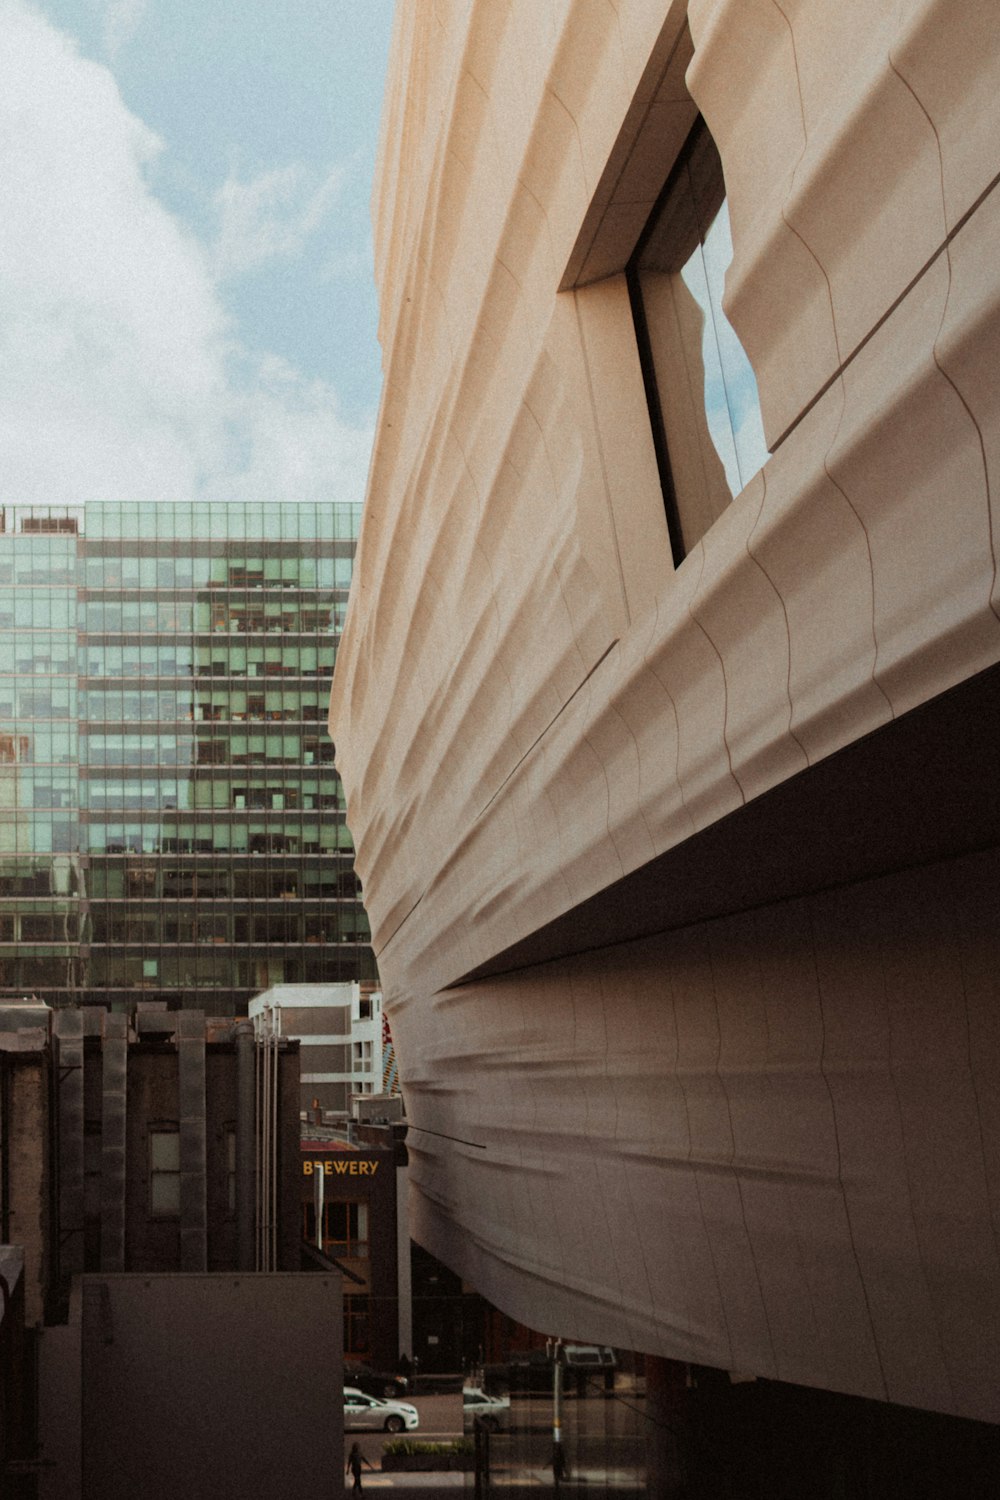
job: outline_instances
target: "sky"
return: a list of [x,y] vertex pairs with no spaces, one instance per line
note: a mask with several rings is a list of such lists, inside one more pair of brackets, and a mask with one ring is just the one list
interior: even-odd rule
[[722,297],[726,272],[734,256],[728,207],[725,199],[702,241],[679,273],[703,312],[702,347],[706,417],[710,436],[724,468],[730,492],[736,498],[769,457],[764,434],[756,379],[744,349],[723,310]]
[[362,500],[381,382],[369,204],[394,0],[0,0],[0,503],[68,504],[91,499],[218,502],[227,500]]

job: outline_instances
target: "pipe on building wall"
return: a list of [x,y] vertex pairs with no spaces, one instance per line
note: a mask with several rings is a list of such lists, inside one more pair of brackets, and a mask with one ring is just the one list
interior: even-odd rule
[[265,1016],[258,1025],[256,1061],[259,1077],[259,1102],[258,1109],[259,1131],[259,1149],[257,1183],[258,1204],[256,1269],[262,1271],[271,1270],[269,1262],[271,1201],[270,1194],[271,1163],[270,1159],[271,1137],[271,1081],[270,1052],[271,1038],[269,1020]]
[[272,1272],[277,1266],[279,1128],[279,1083],[280,1007],[267,1005],[254,1019],[256,1123],[255,1144],[256,1179],[255,1270]]
[[240,1271],[254,1271],[255,1262],[256,1124],[255,1040],[253,1022],[241,1019],[235,1026],[237,1062],[236,1192],[237,1250],[237,1266]]
[[280,1009],[276,1007],[273,1034],[271,1039],[273,1076],[271,1089],[272,1109],[270,1124],[271,1130],[270,1163],[271,1172],[269,1186],[271,1207],[269,1269],[275,1271],[278,1265],[278,1184],[280,1099],[279,1053]]
[[313,1175],[314,1189],[315,1237],[315,1243],[320,1252],[325,1252],[324,1220],[325,1202],[325,1175],[323,1171],[314,1171]]

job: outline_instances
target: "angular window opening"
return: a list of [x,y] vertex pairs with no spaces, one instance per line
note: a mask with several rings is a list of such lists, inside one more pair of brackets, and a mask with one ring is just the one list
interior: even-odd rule
[[756,381],[746,355],[722,308],[725,273],[733,254],[721,159],[705,124],[698,119],[641,236],[626,270],[675,564],[679,563],[767,460]]

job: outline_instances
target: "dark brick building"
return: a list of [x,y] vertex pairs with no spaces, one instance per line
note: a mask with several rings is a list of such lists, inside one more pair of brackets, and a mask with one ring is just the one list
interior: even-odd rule
[[[349,1370],[351,1360],[389,1371],[395,1370],[401,1353],[411,1354],[410,1313],[410,1244],[406,1213],[404,1127],[356,1127],[352,1141],[326,1133],[324,1138],[304,1139],[301,1143],[301,1236],[341,1267],[344,1278],[344,1351]],[[317,1233],[317,1209],[323,1226],[321,1238]]]

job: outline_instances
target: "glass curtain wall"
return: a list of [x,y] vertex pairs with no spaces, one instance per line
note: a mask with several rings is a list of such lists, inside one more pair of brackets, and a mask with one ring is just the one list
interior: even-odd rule
[[83,978],[81,956],[87,933],[85,872],[78,839],[78,756],[76,652],[76,594],[79,511],[25,513],[17,527],[11,508],[0,508],[0,895],[0,994],[75,994]]
[[[55,972],[10,924],[23,900],[6,881],[0,895],[7,923],[5,988],[120,1007],[141,998],[238,1014],[252,995],[274,984],[376,978],[326,722],[330,680],[350,582],[359,507],[233,504],[216,508],[91,504],[71,535],[34,532],[39,515],[8,510],[0,551],[34,558],[24,577],[12,574],[7,600],[19,664],[0,706],[0,732],[10,739],[10,761],[0,758],[5,838],[20,858],[28,792],[23,766],[46,734],[66,763],[47,762],[45,829],[31,833],[31,848],[53,884],[57,853],[79,858],[59,879],[72,887],[77,906],[72,968]],[[72,628],[26,627],[25,601],[59,591]],[[39,778],[32,774],[31,811],[38,810]]]

